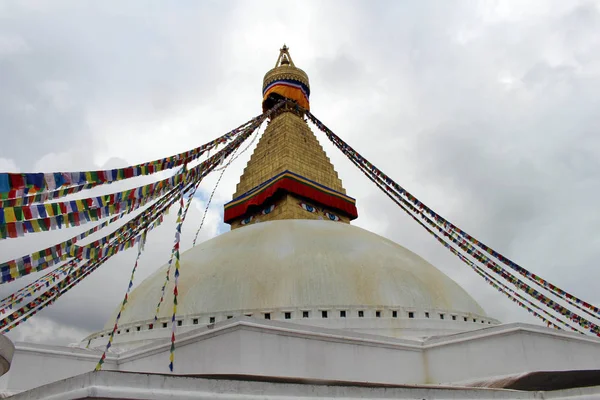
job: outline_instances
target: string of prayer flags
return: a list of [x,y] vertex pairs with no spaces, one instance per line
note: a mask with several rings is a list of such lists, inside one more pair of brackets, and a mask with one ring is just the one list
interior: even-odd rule
[[[596,325],[566,308],[524,283],[519,279],[508,273],[499,266],[489,259],[485,263],[482,257],[464,244],[464,241],[459,240],[436,224],[420,209],[414,206],[403,198],[399,196],[393,197],[394,193],[384,188],[385,182],[382,178],[370,172],[373,171],[365,167],[361,164],[353,157],[349,157],[355,164],[381,188],[386,194],[393,199],[398,199],[397,204],[399,204],[404,211],[409,212],[401,205],[403,204],[417,214],[418,214],[445,237],[465,252],[479,261],[485,266],[529,295],[534,298],[547,307],[559,313],[593,333],[600,337],[600,328]],[[448,249],[460,257],[456,250],[434,232],[423,224],[413,215],[409,213],[412,217],[441,243]]]
[[[17,310],[0,321],[0,329],[4,329],[3,332],[7,332],[37,313],[40,310],[53,304],[56,299],[69,290],[99,267],[107,260],[114,255],[135,245],[141,238],[139,231],[144,230],[151,231],[162,223],[164,214],[166,213],[173,203],[177,201],[178,196],[173,196],[167,203],[163,202],[163,207],[159,210],[154,212],[154,217],[148,218],[144,214],[149,213],[148,209],[136,218],[142,218],[145,222],[138,224],[134,224],[133,229],[122,230],[120,235],[116,238],[114,242],[107,244],[108,248],[102,253],[104,258],[89,261],[79,268],[73,270],[62,280],[41,295],[35,300]],[[182,191],[185,193],[192,189],[193,185],[189,185]]]
[[18,193],[14,191],[9,192],[8,195],[4,194],[7,199],[2,199],[2,193],[0,193],[0,207],[11,207],[29,205],[35,203],[40,203],[59,198],[93,188],[99,185],[96,183],[87,183],[84,184],[56,190],[38,193],[24,197],[21,197],[30,191],[28,189],[22,190]]
[[[40,263],[56,259],[61,260],[55,255],[58,253],[64,253],[66,248],[78,240],[91,234],[113,222],[119,218],[112,218],[111,220],[80,235],[47,249],[41,251],[30,255],[24,256],[19,259],[0,264],[1,283],[9,282],[17,278],[40,270],[37,266],[36,260],[44,258]],[[186,171],[186,175],[182,178],[181,174],[172,177],[162,181],[167,183],[146,185],[147,189],[153,185],[160,186],[168,185],[174,187],[182,181],[187,181],[192,180],[199,175],[203,177],[211,171],[217,161],[221,160],[222,153],[226,152],[229,148],[225,148],[214,156],[190,170]],[[140,187],[129,191],[120,192],[128,196],[135,191],[141,192]],[[140,203],[134,203],[134,209],[141,205]],[[254,131],[256,124],[248,128]]]
[[[166,273],[165,280],[161,289],[161,294],[157,305],[155,314],[154,321],[158,321],[158,316],[160,312],[160,308],[164,300],[165,291],[169,281],[170,281],[170,274],[172,263],[175,253],[175,249],[173,248],[169,259]],[[198,180],[195,184],[193,189],[189,196],[183,215],[182,220],[185,221],[186,216],[192,202],[195,194],[202,180]]]
[[134,177],[152,174],[188,163],[198,158],[208,150],[221,143],[225,143],[234,138],[247,127],[263,116],[263,114],[252,119],[239,127],[212,141],[191,150],[161,159],[123,168],[107,170],[72,172],[34,173],[0,173],[0,194],[6,199],[21,197],[26,189],[30,191],[52,191],[63,187],[93,183],[102,184],[110,183]]
[[147,230],[142,233],[141,239],[138,245],[138,251],[133,268],[131,274],[127,289],[122,302],[121,307],[117,315],[113,329],[110,334],[106,347],[95,369],[96,371],[100,371],[104,362],[106,355],[109,350],[111,346],[116,332],[118,328],[118,324],[121,316],[125,308],[128,301],[128,297],[132,287],[133,287],[134,276],[137,269],[140,257],[143,250],[146,238]]
[[[61,243],[34,253],[0,264],[1,283],[5,283],[29,274],[30,273],[40,271],[63,259],[64,254],[73,255],[70,251],[73,244],[115,222],[143,204],[135,203],[128,209],[91,229]],[[169,199],[169,193],[161,199],[149,207],[144,212],[112,234],[104,237],[86,245],[88,247],[97,246],[104,243],[117,235],[130,228],[131,224],[138,224],[144,216],[150,215]]]
[[[484,277],[485,281],[492,286],[500,291],[508,297],[514,302],[517,302],[512,294],[501,289],[492,281],[495,279],[490,276],[491,279],[487,279],[483,274],[489,276],[474,263],[459,252],[455,248],[451,246],[432,230],[423,224],[413,213],[420,213],[417,209],[403,199],[394,197],[379,178],[373,176],[359,163],[353,158],[349,158],[361,171],[365,175],[379,187],[393,201],[414,220],[420,225],[448,250],[462,261],[472,268],[475,272]],[[535,316],[541,319],[545,322],[549,322],[545,318],[523,304],[522,307],[526,309]],[[518,297],[522,298],[518,293],[496,281]],[[575,329],[562,321],[558,320],[573,329]],[[523,298],[523,299],[533,305],[533,303]],[[426,216],[424,219],[427,220]]]
[[10,282],[16,279],[34,272],[37,272],[49,267],[63,260],[63,256],[68,253],[67,248],[73,244],[102,229],[122,217],[124,212],[86,231],[63,242],[39,251],[0,264],[0,283]]
[[[451,246],[432,230],[423,224],[413,213],[418,214],[421,212],[420,211],[402,198],[396,199],[386,190],[386,194],[419,224],[426,229],[428,233],[432,234],[436,240],[437,240],[462,261],[468,265],[481,275],[479,271],[484,272],[479,267]],[[510,293],[500,290],[503,293],[513,301],[529,311],[530,313],[548,323],[549,321],[541,315],[517,300]],[[356,164],[362,171],[382,189],[383,189],[383,184],[381,180],[378,182],[371,176],[357,162]],[[430,225],[439,230],[439,232],[445,236],[449,237],[449,235],[425,216],[421,215]],[[565,322],[553,316],[551,316],[575,332],[582,333]],[[516,286],[529,294],[529,290],[533,290],[529,286],[521,282],[522,286]],[[490,279],[485,279],[489,284],[497,288]],[[506,279],[507,273],[503,271],[502,277]],[[524,298],[512,290],[511,291],[521,298]],[[451,239],[457,245],[456,239]],[[588,330],[590,326],[583,326]],[[407,208],[411,210],[412,212],[408,212]],[[525,299],[528,302],[533,305],[533,303]],[[535,300],[540,300],[539,296]],[[550,315],[547,311],[546,314]],[[556,326],[555,324],[551,323],[551,324]]]
[[[122,237],[133,228],[147,225],[149,221],[160,219],[163,215],[177,198],[172,196],[171,203],[168,202],[170,196],[165,197],[147,209],[142,213],[115,231],[87,245],[80,247],[74,246],[77,250],[70,255],[78,255],[80,260],[84,255],[91,259],[91,254],[88,250],[94,249],[94,256],[103,256],[98,250],[100,246],[104,246],[109,243],[112,239]],[[13,305],[21,302],[24,297],[29,297],[37,291],[49,286],[50,283],[54,283],[60,276],[66,274],[69,264],[58,268],[26,286],[18,291],[14,294],[2,300],[2,306],[12,308]],[[67,252],[71,252],[71,248],[67,248]],[[159,209],[160,205],[164,208]]]
[[61,296],[106,262],[109,259],[118,253],[128,249],[139,243],[143,236],[139,231],[143,229],[149,231],[153,230],[163,222],[162,214],[157,219],[146,224],[135,231],[129,231],[127,237],[116,241],[105,253],[103,258],[96,260],[91,260],[86,264],[75,270],[64,279],[29,303],[22,307],[18,310],[0,320],[0,328],[4,334],[29,318],[42,309],[51,305]]
[[[182,181],[187,181],[203,170],[206,164],[214,164],[215,159],[210,159],[200,164],[192,170],[186,172],[186,175],[179,174],[165,180],[138,188],[110,195],[97,197],[89,200],[97,205],[108,204],[103,207],[85,209],[64,214],[58,214],[63,210],[68,211],[66,207],[60,208],[60,204],[68,204],[72,203],[54,203],[42,206],[39,210],[53,209],[54,216],[16,222],[4,223],[0,222],[0,239],[21,237],[28,233],[47,231],[75,226],[107,217],[129,207],[136,208],[143,205],[170,190]],[[116,203],[110,203],[123,198],[127,196],[126,200]],[[13,213],[10,218],[15,218]],[[78,209],[75,203],[74,208]],[[143,195],[144,191],[148,194]]]
[[173,303],[173,310],[171,322],[172,326],[169,369],[172,373],[174,370],[174,357],[175,345],[176,323],[178,292],[178,285],[180,265],[180,241],[181,229],[183,222],[182,218],[184,206],[184,201],[183,199],[184,195],[182,190],[180,198],[180,202],[177,221],[176,224],[175,240],[173,249],[175,262],[174,281],[174,285],[173,294],[174,298]]
[[[95,218],[84,213],[95,213],[99,218],[116,214],[113,218],[69,240],[57,245],[3,264],[0,269],[4,281],[9,281],[57,263],[63,259],[67,262],[2,301],[4,307],[12,312],[0,320],[0,328],[6,333],[43,309],[49,306],[116,254],[139,243],[141,230],[149,231],[160,224],[172,204],[193,189],[195,185],[232,154],[274,111],[283,106],[284,102],[280,102],[271,109],[247,123],[227,137],[223,137],[204,147],[204,152],[229,141],[223,149],[188,171],[185,167],[175,174],[170,190],[161,191],[155,190],[153,197],[138,188],[137,195],[123,195],[121,203],[115,198],[91,198],[93,203],[81,202],[62,202],[41,208],[34,203],[57,198],[95,186],[134,176],[158,172],[161,168],[168,169],[187,164],[194,157],[193,150],[167,159],[160,165],[140,165],[118,170],[52,174],[33,174],[1,174],[0,197],[2,220],[0,224],[0,238],[3,230],[6,237],[22,236],[26,232],[34,232],[38,230],[49,230],[60,227],[77,225],[76,217],[80,221]],[[76,242],[86,236],[114,223],[124,215],[156,196],[157,200],[137,216],[114,232],[87,245],[79,246]],[[176,239],[180,240],[183,217],[180,203]],[[177,247],[176,280],[179,275],[179,247]],[[24,305],[19,303],[35,294],[37,298]],[[32,220],[43,225],[34,230]],[[156,186],[144,185],[149,191]],[[14,310],[15,304],[19,304],[20,309]]]
[[[306,112],[307,117],[316,124],[319,129],[326,133],[329,139],[360,168],[369,176],[380,181],[381,185],[377,184],[387,195],[393,198],[393,196],[411,206],[411,208],[432,224],[438,231],[464,251],[501,276],[549,308],[577,323],[583,327],[600,336],[600,328],[535,290],[504,270],[479,252],[468,246],[445,229],[450,223],[444,220],[411,195],[406,196],[407,192],[367,160],[355,151],[338,137],[307,111]],[[456,250],[427,227],[421,224],[443,244],[449,249]],[[426,217],[426,213],[433,216],[433,221]],[[402,194],[409,199],[410,203],[401,196]],[[439,220],[445,223],[439,224]]]
[[313,115],[307,111],[306,113],[309,119],[321,130],[322,130],[333,143],[344,152],[358,159],[360,163],[364,164],[370,171],[384,180],[386,184],[390,186],[400,194],[404,196],[417,207],[434,218],[437,224],[448,230],[453,234],[461,236],[480,248],[523,276],[540,286],[556,294],[578,308],[583,310],[582,307],[592,311],[596,314],[589,314],[596,317],[600,316],[600,308],[582,300],[555,285],[532,273],[527,270],[473,237],[436,213],[395,182],[375,166],[363,157],[340,138],[332,132]]
[[[190,177],[179,174],[164,180],[146,185],[137,188],[102,196],[73,201],[0,209],[0,239],[19,237],[29,233],[59,229],[63,227],[76,226],[92,221],[96,221],[121,211],[130,207],[137,208],[158,197],[177,186],[180,182]],[[195,169],[187,172],[190,176],[196,174],[199,170]]]
[[6,297],[0,301],[0,313],[4,313],[6,310],[10,310],[16,305],[20,304],[24,299],[31,297],[39,291],[47,288],[57,280],[62,278],[69,273],[69,269],[74,267],[79,260],[71,259],[47,274],[33,282],[20,289],[16,292]]
[[[183,192],[181,194],[175,238],[175,243],[173,249],[175,257],[174,288],[173,292],[174,298],[173,304],[171,344],[169,362],[169,371],[174,372],[174,358],[176,335],[175,337],[176,329],[177,299],[178,299],[178,284],[180,265],[180,251],[179,253],[181,229],[183,222],[182,216],[184,207]],[[250,136],[254,130],[259,128],[262,122],[286,102],[282,101],[277,104],[265,113],[262,118],[258,119],[252,127],[242,134],[233,142],[220,152],[213,156],[214,159],[219,159],[219,161],[211,166],[211,171],[219,164],[221,163],[240,146],[242,142]],[[227,151],[222,151],[228,149]]]
[[[565,327],[575,332],[582,334],[584,333],[565,322],[554,316],[531,301],[522,296],[517,292],[511,289],[494,278],[479,267],[476,266],[475,272],[476,272],[488,283],[499,291],[510,297],[513,296],[512,301],[516,303],[537,317],[543,320],[546,324],[555,328],[561,330],[562,328],[549,320],[538,314],[536,312],[520,301],[515,298],[517,298],[527,303],[547,316],[554,319],[560,323]],[[505,293],[506,290],[510,293]]]
[[10,207],[0,207],[0,224],[50,217],[77,212],[88,211],[92,209],[100,208],[118,204],[128,200],[141,199],[148,196],[158,195],[171,188],[175,187],[184,176],[176,175],[173,177],[132,189],[114,193],[81,199],[61,202],[20,206]]
[[154,193],[139,199],[130,199],[117,203],[97,208],[92,208],[82,211],[76,211],[49,217],[44,217],[36,219],[2,224],[0,222],[0,239],[15,238],[24,236],[26,234],[41,232],[51,231],[59,229],[79,226],[86,223],[100,220],[128,209],[131,207],[137,208],[144,205],[148,202],[163,194],[166,188],[158,193]]
[[154,318],[154,321],[157,321],[160,310],[161,304],[163,303],[165,294],[166,288],[170,279],[170,274],[172,263],[174,256],[174,249],[172,249],[171,255],[169,259],[165,280],[161,289],[161,295],[158,303],[157,306]]

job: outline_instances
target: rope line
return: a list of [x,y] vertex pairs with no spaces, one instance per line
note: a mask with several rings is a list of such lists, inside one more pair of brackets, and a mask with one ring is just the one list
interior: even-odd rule
[[172,373],[174,370],[174,358],[176,334],[176,319],[178,300],[178,285],[180,270],[180,243],[182,220],[184,205],[184,199],[183,186],[180,198],[178,214],[175,237],[175,243],[173,248],[175,256],[174,287],[173,292],[173,309],[171,322],[172,326],[169,369]]
[[[0,272],[5,282],[60,264],[53,270],[0,301],[1,313],[11,310],[0,321],[0,330],[7,332],[35,315],[41,310],[49,306],[116,254],[137,244],[142,238],[141,230],[148,232],[161,223],[173,202],[180,201],[177,235],[180,241],[181,227],[200,181],[231,155],[234,160],[240,146],[272,113],[285,103],[281,101],[271,109],[243,124],[238,128],[204,145],[184,153],[151,162],[114,170],[39,174],[0,174],[0,238],[20,236],[31,231],[48,230],[79,223],[80,209],[86,215],[85,220],[102,218],[116,211],[116,215],[81,234],[56,245],[5,263],[0,264]],[[166,184],[155,183],[124,192],[76,201],[53,203],[50,208],[34,206],[34,203],[56,199],[98,186],[136,176],[147,175],[188,163],[222,143],[227,143],[223,149],[188,171],[183,168]],[[84,246],[74,245],[78,241],[119,221],[128,213],[150,201],[154,203],[112,233]],[[183,199],[191,191],[190,200],[182,213]],[[42,217],[35,227],[29,219],[37,215]],[[26,299],[36,296],[33,300],[25,304],[20,304]],[[56,222],[48,223],[54,217]],[[180,254],[173,254],[178,259]]]
[[138,250],[134,265],[131,274],[128,286],[122,302],[121,307],[116,317],[113,329],[110,334],[106,347],[95,369],[96,371],[100,371],[103,365],[106,358],[107,353],[111,346],[116,332],[118,328],[118,324],[121,316],[125,309],[128,301],[128,297],[132,287],[133,287],[134,276],[137,269],[140,257],[144,248],[146,237],[147,231],[144,231],[141,238],[140,242],[138,244]]
[[[265,114],[261,114],[233,130],[205,144],[188,151],[160,159],[127,167],[103,171],[60,172],[44,173],[0,173],[0,199],[7,200],[17,199],[31,192],[36,192],[41,195],[48,192],[57,189],[78,185],[93,184],[102,185],[139,176],[148,175],[179,166],[198,158],[205,152],[219,143],[224,143],[236,137],[245,127],[254,123]],[[65,196],[70,193],[65,193],[54,198]]]
[[[196,241],[200,231],[204,223],[205,219],[207,213],[213,197],[216,190],[225,170],[229,164],[246,151],[253,143],[258,135],[259,126],[257,129],[257,135],[252,140],[250,144],[240,153],[235,156],[228,164],[223,167],[214,169],[210,172],[223,171],[219,177],[215,186],[211,194],[203,215],[200,226],[195,235],[193,243],[193,247],[195,247]],[[157,321],[161,306],[164,301],[164,297],[167,285],[170,280],[170,273],[175,250],[172,250],[167,269],[165,280],[161,289],[161,295],[158,302],[154,318],[154,321]],[[200,180],[189,198],[183,216],[183,223],[184,221],[197,189],[200,183]],[[237,151],[237,147],[233,152],[232,155]]]
[[[498,274],[549,308],[567,317],[572,321],[600,336],[600,330],[598,326],[576,314],[530,287],[504,270],[472,246],[468,245],[465,240],[460,240],[441,226],[438,221],[443,221],[448,225],[449,223],[440,217],[403,189],[382,172],[343,141],[310,113],[306,110],[306,115],[319,129],[323,131],[336,147],[340,149],[348,158],[363,166],[365,171],[383,181],[383,186],[378,186],[386,193],[391,192],[394,196],[410,205],[412,209],[434,225],[443,235],[467,253]],[[418,207],[414,207],[400,195],[408,197]],[[435,235],[447,248],[457,250]],[[438,224],[426,217],[425,212],[432,216]],[[522,268],[516,271],[523,274],[524,269]],[[564,298],[555,291],[554,294]],[[525,275],[528,279],[532,280],[526,273]],[[492,251],[490,254],[499,254]]]
[[[91,259],[68,275],[62,280],[31,302],[22,307],[18,310],[0,320],[0,329],[4,329],[3,332],[7,332],[37,313],[40,310],[51,305],[61,296],[71,289],[117,253],[134,245],[139,238],[139,232],[144,229],[151,230],[162,223],[163,217],[166,212],[177,197],[172,197],[170,200],[166,197],[166,202],[162,199],[158,201],[164,204],[158,211],[153,209],[151,213],[147,210],[128,223],[133,226],[131,229],[123,230],[112,242],[105,245],[105,251],[103,256],[98,259]],[[189,186],[186,191],[190,189]]]
[[[174,255],[174,248],[173,248],[170,256],[166,273],[165,280],[161,289],[161,295],[155,312],[154,321],[157,321],[160,310],[161,305],[164,301],[164,297],[167,285],[170,280],[170,272]],[[194,186],[193,190],[189,196],[188,200],[182,219],[182,224],[184,223],[190,206],[192,202],[194,196],[202,180],[198,180]]]
[[195,247],[198,236],[204,224],[210,206],[214,195],[222,178],[223,177],[227,167],[241,155],[249,149],[252,145],[258,136],[260,126],[256,129],[256,133],[251,142],[239,153],[233,157],[227,162],[227,164],[222,167],[214,170],[217,171],[221,171],[221,174],[220,174],[208,200],[204,211],[200,226],[196,232],[193,242],[193,247]]
[[[517,299],[518,298],[524,301],[564,326],[578,333],[583,333],[540,307],[531,301],[523,297],[519,293],[508,287],[482,269],[476,264],[465,257],[454,248],[449,246],[442,238],[429,228],[412,213],[406,209],[404,204],[393,196],[386,190],[383,181],[379,178],[373,177],[354,159],[350,160],[373,182],[404,211],[428,232],[432,235],[462,261],[468,265],[489,284],[504,294],[516,303],[536,317],[540,318],[544,322],[552,326],[556,329],[562,329],[553,322],[550,321],[528,307]],[[427,217],[422,215],[421,217],[426,220],[431,226],[431,222]],[[407,207],[412,207],[408,203]]]
[[404,196],[418,207],[433,217],[436,223],[451,234],[457,235],[464,239],[465,238],[474,245],[477,246],[526,278],[543,287],[547,290],[551,291],[571,304],[579,308],[581,306],[594,312],[600,316],[600,308],[582,300],[545,280],[537,275],[532,273],[527,270],[473,237],[436,213],[390,178],[370,162],[363,157],[323,124],[313,115],[308,111],[304,110],[307,116],[318,128],[324,132],[327,136],[338,148],[343,147],[348,152],[358,158],[360,162],[365,164],[366,167],[379,176],[390,186],[400,194]]

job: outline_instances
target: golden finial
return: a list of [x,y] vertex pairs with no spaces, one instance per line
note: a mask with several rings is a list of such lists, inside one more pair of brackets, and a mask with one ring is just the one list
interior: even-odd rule
[[290,66],[295,67],[290,54],[289,53],[289,48],[288,48],[285,43],[281,49],[280,48],[280,53],[276,63],[275,66],[276,68],[280,66]]

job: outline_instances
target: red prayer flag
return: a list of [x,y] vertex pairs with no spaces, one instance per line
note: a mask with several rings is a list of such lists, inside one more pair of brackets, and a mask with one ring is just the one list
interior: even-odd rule
[[8,237],[12,238],[16,238],[17,236],[17,232],[15,223],[8,223],[10,224],[6,224],[7,234],[8,232]]
[[9,173],[11,187],[14,189],[21,189],[25,187],[25,180],[22,174],[16,173]]
[[23,207],[22,210],[23,214],[25,218],[25,219],[29,220],[33,218],[30,207]]

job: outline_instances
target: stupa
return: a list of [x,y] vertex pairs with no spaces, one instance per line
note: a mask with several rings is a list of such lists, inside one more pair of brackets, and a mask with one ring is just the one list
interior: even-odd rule
[[[182,330],[242,316],[283,321],[398,337],[409,336],[419,337],[481,328],[481,324],[497,324],[462,288],[422,258],[393,242],[350,224],[357,216],[355,200],[347,194],[335,169],[300,112],[289,106],[278,111],[271,119],[241,177],[232,201],[225,205],[224,218],[232,230],[197,246],[182,255],[178,308]],[[173,296],[166,297],[155,322],[157,295],[161,290],[167,269],[166,265],[133,290],[119,323],[121,334],[115,338],[114,345],[132,347],[169,334]],[[287,48],[283,46],[275,67],[266,74],[263,83],[263,105],[265,109],[282,97],[290,98],[308,108],[309,82],[306,73],[295,66]],[[89,336],[91,347],[104,345],[105,337],[113,327],[117,309],[103,331]]]
[[[157,315],[156,306],[168,267],[162,267],[133,290],[120,320],[117,334],[102,372],[92,372],[114,325],[114,315],[102,330],[90,335],[74,348],[17,343],[11,370],[0,380],[6,394],[21,393],[14,398],[137,398],[282,398],[305,397],[352,398],[538,398],[536,390],[551,390],[556,399],[600,394],[600,387],[590,387],[600,380],[600,339],[528,324],[503,324],[488,315],[464,289],[418,255],[387,239],[351,224],[358,216],[355,199],[348,195],[337,172],[305,120],[304,111],[310,108],[310,85],[307,73],[296,67],[286,46],[282,48],[274,68],[263,79],[263,109],[268,110],[283,97],[296,103],[288,103],[273,114],[240,179],[231,201],[225,205],[224,218],[232,230],[198,245],[182,254],[178,296],[176,366],[174,374],[166,368],[170,345],[172,298],[166,297]],[[562,389],[579,388],[577,393]]]

